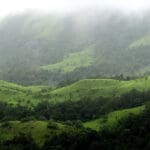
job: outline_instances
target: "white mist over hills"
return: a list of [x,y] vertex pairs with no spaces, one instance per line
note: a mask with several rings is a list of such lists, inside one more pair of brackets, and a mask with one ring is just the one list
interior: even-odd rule
[[48,12],[59,13],[68,13],[72,11],[77,11],[81,9],[88,9],[92,8],[96,7],[100,9],[119,9],[128,13],[128,12],[132,12],[141,13],[141,11],[144,11],[149,9],[150,7],[150,1],[146,0],[104,0],[106,1],[100,0],[54,0],[14,0],[12,1],[8,0],[2,1],[4,0],[0,0],[0,15],[2,16],[14,13],[16,13],[28,10],[40,10]]
[[103,0],[60,0],[50,1],[46,0],[40,1],[30,0],[22,1],[24,0],[4,1],[0,1],[0,14],[3,16],[8,16],[1,19],[0,27],[0,79],[27,85],[47,84],[56,86],[62,82],[73,81],[87,78],[104,77],[112,77],[122,74],[126,76],[139,76],[150,73],[150,27],[150,22],[149,1],[143,0]]

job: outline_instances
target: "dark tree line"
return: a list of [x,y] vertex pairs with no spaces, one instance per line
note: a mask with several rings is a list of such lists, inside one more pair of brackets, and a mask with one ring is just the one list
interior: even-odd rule
[[47,135],[46,140],[43,146],[42,147],[38,147],[35,143],[31,136],[32,135],[27,135],[21,134],[17,136],[16,136],[11,140],[5,141],[0,143],[0,149],[3,150],[21,150],[19,149],[26,150],[84,150],[118,150],[122,149],[123,150],[149,150],[150,148],[150,114],[150,103],[148,103],[145,110],[139,115],[133,115],[128,116],[120,121],[118,125],[114,128],[110,130],[107,129],[109,128],[105,128],[101,131],[97,132],[90,129],[87,129],[83,127],[71,126],[69,126],[63,129],[58,133],[54,132],[49,135]]
[[94,99],[90,99],[85,97],[78,101],[66,101],[61,103],[53,104],[47,101],[43,101],[33,108],[29,108],[25,106],[19,106],[21,105],[13,106],[3,102],[0,102],[0,120],[30,120],[34,119],[43,120],[47,120],[52,119],[60,121],[75,120],[80,120],[84,121],[99,118],[99,117],[115,110],[134,107],[139,106],[143,104],[148,101],[149,101],[150,97],[150,93],[149,91],[145,91],[141,92],[136,90],[132,90],[128,93],[124,94],[119,97],[105,98],[107,97],[99,97]]

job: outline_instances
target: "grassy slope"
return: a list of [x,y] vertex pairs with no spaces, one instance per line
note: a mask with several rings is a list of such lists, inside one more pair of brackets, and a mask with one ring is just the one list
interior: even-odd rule
[[9,122],[10,126],[5,126],[4,128],[3,123],[0,123],[0,141],[2,140],[6,141],[4,140],[11,140],[13,137],[18,135],[19,133],[30,134],[32,135],[32,137],[38,145],[42,145],[44,143],[46,135],[50,132],[59,132],[63,127],[64,129],[64,125],[60,123],[57,123],[58,127],[58,129],[54,130],[48,129],[47,126],[48,122],[44,121],[34,121],[24,122],[16,121],[13,121]]
[[[30,87],[25,87],[11,83],[6,82],[4,81],[0,81],[0,101],[3,101],[8,102],[14,104],[18,104],[18,103],[31,106],[31,105],[35,105],[42,100],[46,99],[52,102],[61,102],[65,101],[70,100],[70,99],[74,101],[79,100],[84,97],[93,98],[101,96],[106,96],[104,97],[119,95],[128,92],[133,89],[138,89],[136,90],[142,91],[150,89],[150,76],[146,81],[143,77],[143,79],[140,79],[128,81],[121,81],[110,79],[87,79],[76,82],[75,83],[65,87],[50,91],[47,87],[34,86]],[[44,93],[41,92],[43,88],[47,89],[45,93],[43,92]],[[45,96],[40,98],[40,94]]]
[[42,69],[52,71],[60,71],[64,73],[69,72],[71,72],[77,68],[90,66],[93,62],[93,52],[92,47],[94,46],[92,46],[83,51],[70,54],[64,58],[65,59],[60,62],[55,64],[53,64],[46,66],[41,67]]
[[90,121],[84,123],[84,127],[90,128],[98,131],[99,130],[103,128],[104,126],[110,128],[112,128],[117,125],[118,121],[123,118],[129,115],[130,114],[139,114],[143,109],[144,111],[145,106],[141,106],[139,107],[138,107],[127,109],[120,110],[112,112],[105,116],[99,119],[94,120]]
[[92,98],[102,96],[108,97],[109,96],[121,95],[122,94],[128,92],[133,89],[136,89],[140,91],[149,90],[150,88],[150,76],[147,80],[144,78],[135,80],[127,81],[121,81],[110,79],[88,79],[82,80],[68,86],[61,88],[55,90],[50,92],[51,96],[53,101],[64,101],[70,99],[74,100],[78,100],[83,97],[87,97]]
[[19,103],[23,105],[33,105],[35,104],[40,100],[36,98],[35,99],[33,95],[39,92],[42,88],[43,87],[37,86],[26,87],[12,83],[7,82],[3,81],[0,80],[0,101],[2,101],[10,103],[15,105],[15,104]]

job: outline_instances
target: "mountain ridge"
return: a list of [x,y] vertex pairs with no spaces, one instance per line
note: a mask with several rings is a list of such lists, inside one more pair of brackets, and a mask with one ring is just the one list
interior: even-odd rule
[[[3,19],[0,23],[0,79],[14,82],[26,85],[35,85],[44,84],[56,86],[65,81],[70,80],[74,81],[91,77],[104,77],[102,76],[111,77],[123,74],[126,76],[140,76],[150,71],[149,68],[150,63],[149,59],[150,53],[149,49],[150,47],[148,38],[150,32],[149,27],[150,23],[147,19],[149,15],[143,16],[142,17],[128,16],[114,12],[109,12],[106,16],[102,17],[105,12],[100,12],[95,10],[95,12],[87,13],[81,13],[58,16],[59,15],[46,14],[40,15],[35,12],[24,13],[19,15],[9,16]],[[87,49],[91,49],[92,57],[83,52]],[[42,70],[41,66],[46,66]]]

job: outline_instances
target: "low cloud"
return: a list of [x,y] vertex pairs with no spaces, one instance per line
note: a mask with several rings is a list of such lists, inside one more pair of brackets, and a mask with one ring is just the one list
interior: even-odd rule
[[80,9],[84,9],[88,8],[97,7],[100,9],[119,9],[125,12],[130,12],[134,11],[138,13],[139,12],[147,10],[150,8],[150,1],[146,0],[12,0],[14,1],[6,0],[0,0],[0,15],[22,11],[29,9],[34,9],[52,12],[65,12],[76,11]]

